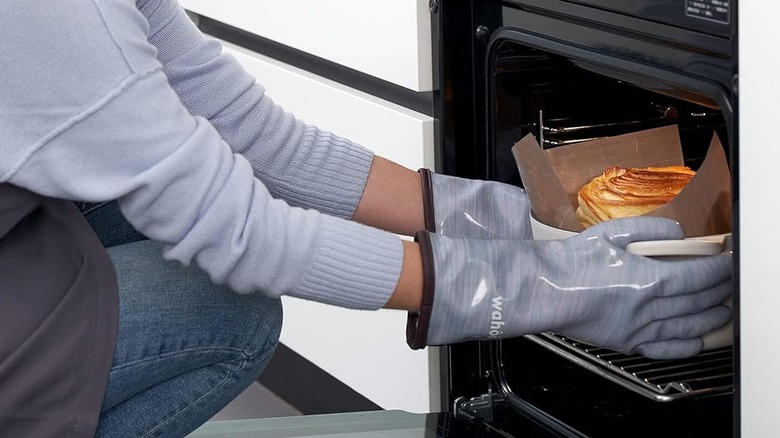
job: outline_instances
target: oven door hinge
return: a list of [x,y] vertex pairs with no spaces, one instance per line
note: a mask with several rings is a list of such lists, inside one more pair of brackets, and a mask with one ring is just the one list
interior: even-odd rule
[[471,421],[478,420],[489,422],[493,420],[493,407],[500,404],[505,401],[505,396],[490,391],[478,397],[467,399],[464,397],[460,397],[454,400],[453,409],[455,416],[465,418]]

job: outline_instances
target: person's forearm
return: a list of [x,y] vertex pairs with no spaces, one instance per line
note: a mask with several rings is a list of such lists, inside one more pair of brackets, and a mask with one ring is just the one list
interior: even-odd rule
[[424,222],[421,182],[418,172],[409,169],[379,156],[375,155],[363,194],[353,217],[355,221],[400,234],[410,235],[425,229]]
[[401,275],[393,294],[384,307],[390,309],[395,309],[406,310],[412,312],[418,312],[421,306],[423,286],[423,278],[422,259],[419,245],[415,242],[404,241],[404,257]]
[[[423,205],[420,178],[418,173],[379,156],[374,156],[366,186],[353,218],[356,221],[396,233],[407,235],[412,235],[416,232],[424,229]],[[395,289],[385,308],[407,310],[413,312],[419,311],[422,298],[423,280],[422,259],[419,246],[416,242],[404,241],[404,256],[401,274]]]

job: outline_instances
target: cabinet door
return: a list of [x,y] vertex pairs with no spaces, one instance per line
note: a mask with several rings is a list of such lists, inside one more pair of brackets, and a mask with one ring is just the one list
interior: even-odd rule
[[[438,362],[435,350],[413,351],[405,344],[406,312],[383,310],[376,312],[354,311],[288,297],[284,297],[284,323],[281,340],[287,346],[383,408],[421,412],[438,411]],[[265,86],[267,94],[286,109],[305,121],[362,144],[379,154],[411,168],[433,167],[433,121],[431,117],[415,112],[228,43],[223,42],[226,51],[230,53]]]
[[308,53],[416,91],[432,91],[431,33],[430,14],[427,0],[394,0],[390,1],[336,0],[331,1],[311,0],[282,1],[276,0],[257,0],[253,1],[235,0],[180,0],[181,5],[190,11]]

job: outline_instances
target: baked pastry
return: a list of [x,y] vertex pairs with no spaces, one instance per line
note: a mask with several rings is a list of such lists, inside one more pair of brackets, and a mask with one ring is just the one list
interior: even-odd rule
[[664,205],[675,198],[696,173],[686,166],[665,166],[663,167],[631,168],[612,167],[607,169],[582,187],[578,193],[578,205],[576,215],[581,224],[587,228],[600,222],[612,219],[642,215]]

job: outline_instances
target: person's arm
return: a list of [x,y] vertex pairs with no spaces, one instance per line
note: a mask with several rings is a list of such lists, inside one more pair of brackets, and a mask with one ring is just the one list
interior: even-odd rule
[[406,235],[425,229],[462,237],[527,238],[526,215],[521,214],[528,204],[516,188],[495,184],[484,184],[436,175],[426,185],[425,220],[422,213],[423,207],[420,174],[375,155],[366,148],[297,119],[271,100],[261,85],[231,56],[223,51],[219,42],[201,34],[175,0],[138,0],[138,6],[150,25],[149,37],[171,85],[191,113],[206,118],[234,150],[248,159],[257,177],[261,179],[272,194],[291,203]]
[[404,253],[403,265],[400,277],[396,287],[391,297],[384,307],[390,309],[406,310],[413,313],[419,312],[421,306],[423,294],[423,264],[420,247],[419,243],[403,241]]
[[425,229],[423,210],[422,191],[420,180],[420,174],[384,158],[375,156],[366,186],[353,218],[356,221],[405,235],[412,235],[416,232]]
[[[0,182],[8,182],[46,196],[90,202],[117,199],[125,217],[140,231],[152,239],[165,243],[165,257],[187,264],[196,263],[216,282],[227,284],[239,292],[261,292],[271,296],[288,295],[350,308],[371,309],[387,306],[414,309],[417,292],[414,251],[396,235],[349,220],[291,206],[271,195],[243,156],[234,153],[210,123],[189,113],[169,84],[147,38],[146,20],[132,5],[122,0],[105,0],[100,2],[52,3],[35,2],[16,11],[14,4],[0,4],[0,16],[14,16],[0,27],[0,40],[8,53],[26,52],[26,56],[4,69],[0,123],[5,139],[0,144]],[[36,35],[34,41],[22,36]]]
[[529,216],[531,209],[529,197],[522,188],[494,181],[484,181],[437,174],[425,168],[415,172],[381,157],[375,157],[363,195],[353,218],[358,221],[402,234],[411,234],[423,230],[451,237],[466,238],[531,240],[531,233]]
[[[359,222],[404,235],[412,235],[424,229],[422,193],[419,173],[379,156],[374,157],[366,186],[353,218]],[[393,295],[387,304],[387,308],[401,309],[413,312],[419,311],[422,298],[423,281],[422,260],[419,243],[413,242],[404,242],[404,259],[402,273]]]
[[138,7],[149,23],[148,41],[156,48],[158,58],[169,82],[189,112],[209,120],[233,151],[242,155],[249,161],[255,174],[275,197],[283,199],[292,205],[312,209],[343,218],[352,217],[362,194],[374,154],[367,148],[298,119],[272,100],[265,91],[231,54],[223,52],[221,44],[213,38],[203,35],[194,25],[175,0],[138,0]]

